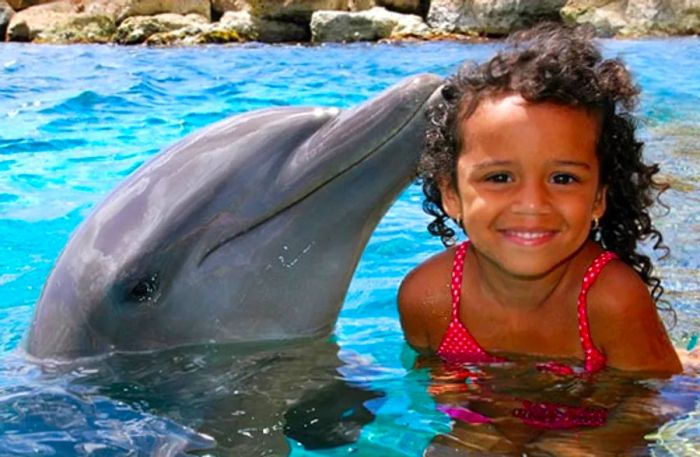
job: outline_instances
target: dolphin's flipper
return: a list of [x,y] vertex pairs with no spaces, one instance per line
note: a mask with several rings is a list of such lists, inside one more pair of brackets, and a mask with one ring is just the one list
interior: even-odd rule
[[326,449],[356,442],[363,427],[374,419],[373,413],[365,406],[368,401],[382,398],[384,394],[347,383],[341,380],[337,380],[315,392],[309,393],[287,411],[284,416],[286,423],[284,429],[286,435],[302,444],[306,450]]

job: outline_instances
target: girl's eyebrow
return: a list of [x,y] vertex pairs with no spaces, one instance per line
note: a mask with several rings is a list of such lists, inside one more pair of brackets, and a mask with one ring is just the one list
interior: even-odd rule
[[[486,168],[498,167],[505,166],[511,166],[515,164],[515,161],[501,160],[487,160],[474,165],[473,168],[475,170],[480,170]],[[551,163],[557,166],[569,166],[581,168],[585,168],[587,170],[591,170],[591,165],[588,163],[583,161],[567,160],[555,160],[551,162]]]
[[556,160],[552,162],[556,165],[563,166],[570,166],[582,168],[589,170],[591,169],[591,167],[589,163],[581,161],[565,160]]
[[513,165],[514,163],[513,161],[501,160],[486,160],[488,161],[481,162],[473,166],[474,170],[478,170],[486,168],[504,166]]

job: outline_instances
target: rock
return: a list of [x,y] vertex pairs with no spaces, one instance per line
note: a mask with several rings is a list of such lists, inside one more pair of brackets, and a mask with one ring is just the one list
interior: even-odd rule
[[13,41],[32,41],[42,31],[51,27],[57,22],[67,19],[69,16],[77,13],[73,5],[67,0],[64,1],[31,7],[17,13],[13,16],[8,26],[7,35],[8,40]]
[[180,44],[220,44],[241,42],[246,41],[246,39],[237,34],[235,30],[231,30],[216,24],[185,40]]
[[[462,12],[463,2],[458,0],[447,1],[443,0],[432,0],[426,21],[431,28],[444,33],[454,33],[458,27],[458,23],[462,20]],[[464,25],[460,28],[467,28]],[[476,27],[476,24],[471,25]]]
[[5,35],[7,30],[7,28],[11,19],[14,14],[14,10],[9,4],[4,1],[0,1],[0,40],[4,40]]
[[158,46],[187,45],[196,45],[212,43],[235,43],[245,41],[244,37],[240,36],[236,31],[224,28],[219,22],[212,24],[197,24],[188,26],[171,32],[157,33],[151,36],[146,40],[146,44]]
[[429,29],[419,16],[407,15],[390,12],[383,8],[377,7],[367,11],[357,12],[317,11],[313,15],[311,21],[312,42],[337,42],[370,41],[388,38],[398,38],[410,36],[425,36],[429,33]]
[[18,11],[34,6],[51,2],[55,0],[7,0],[8,5],[14,9],[12,10]]
[[413,8],[413,4],[419,4],[421,0],[287,0],[283,1],[277,0],[211,0],[211,4],[214,15],[220,16],[229,11],[238,12],[245,11],[262,18],[308,23],[313,12],[319,10],[354,11],[361,11],[370,9],[384,2],[388,8],[404,11],[420,10]]
[[679,33],[696,35],[700,34],[700,0],[686,0],[679,5],[674,6],[675,19],[674,19],[676,28]]
[[634,36],[654,34],[696,34],[700,32],[700,0],[570,0],[561,11],[563,17],[567,22],[590,23],[595,27],[600,35],[607,36],[613,35]]
[[209,0],[83,0],[86,13],[102,15],[111,17],[118,25],[127,18],[134,16],[150,16],[167,13],[183,15],[196,14],[203,16],[209,20],[211,19],[211,8]]
[[233,43],[245,41],[278,42],[308,40],[308,34],[305,28],[297,24],[268,20],[253,16],[249,12],[242,11],[238,12],[226,12],[219,22],[211,24],[195,24],[173,31],[153,34],[145,42],[150,45],[189,45],[213,43]]
[[565,4],[567,0],[432,0],[427,18],[428,25],[441,32],[449,33],[454,32],[471,34],[475,33],[491,35],[507,35],[511,30],[527,27],[543,20],[559,20],[559,11]]
[[348,10],[348,0],[286,0],[282,1],[278,0],[213,0],[212,5],[212,9],[223,12],[228,11],[246,11],[254,16],[267,19],[301,23],[308,23],[313,13],[319,10],[331,10],[344,11]]
[[267,43],[308,41],[309,37],[306,29],[298,24],[264,19],[256,17],[245,11],[239,12],[226,12],[219,22],[219,29],[233,31],[243,38],[250,41],[258,41]]
[[586,2],[578,1],[570,1],[561,9],[560,13],[565,22],[571,23],[590,24],[595,28],[598,36],[609,37],[617,35],[627,24],[625,16],[625,6],[622,2],[606,0],[595,0]]
[[209,29],[212,24],[201,25],[197,24],[194,24],[168,32],[161,32],[150,35],[145,41],[145,44],[152,46],[166,46],[188,44],[195,44],[193,40],[195,36]]
[[420,15],[424,14],[420,0],[375,0],[377,6],[385,7],[389,10],[398,12],[406,14],[411,14]]
[[35,42],[54,43],[107,43],[112,41],[116,28],[114,21],[110,17],[104,16],[85,14],[78,14],[63,21],[58,22],[47,29],[40,32],[34,40]]
[[700,32],[700,0],[630,0],[626,2],[625,15],[627,26],[621,30],[619,34],[631,36],[657,34],[692,34]]
[[347,9],[349,11],[361,11],[368,10],[377,6],[378,6],[376,0],[348,0]]
[[666,24],[672,21],[673,15],[671,8],[667,0],[628,0],[625,12],[625,17],[629,23],[645,28],[652,28],[656,25]]
[[115,36],[115,41],[121,44],[136,44],[145,42],[148,37],[157,33],[170,32],[182,28],[197,24],[209,24],[208,19],[203,16],[195,14],[191,14],[186,16],[175,14],[168,13],[152,16],[133,16],[126,19],[121,23],[117,29]]
[[363,13],[350,13],[335,11],[317,11],[312,16],[310,24],[313,42],[343,42],[366,41],[375,41],[382,38],[386,38],[390,36],[395,24],[382,21],[377,21]]
[[391,15],[387,20],[391,20],[390,17],[397,22],[389,38],[391,39],[410,38],[408,37],[426,38],[433,33],[421,17],[417,15],[394,13],[388,13],[385,17]]
[[217,17],[223,16],[225,13],[230,11],[235,12],[245,11],[250,12],[251,8],[250,4],[248,2],[241,0],[211,0],[211,8],[214,13]]
[[694,34],[700,32],[700,0],[628,0],[625,14],[628,24],[621,32],[621,34],[628,35],[669,34]]
[[261,19],[254,17],[247,11],[228,11],[223,15],[218,24],[219,29],[228,29],[236,32],[242,39],[253,40],[257,39],[258,28],[256,22],[261,21]]
[[30,7],[15,14],[8,25],[7,36],[9,41],[75,42],[109,42],[115,30],[115,25],[111,18],[103,16],[78,12],[78,8],[69,0],[61,0],[54,2]]

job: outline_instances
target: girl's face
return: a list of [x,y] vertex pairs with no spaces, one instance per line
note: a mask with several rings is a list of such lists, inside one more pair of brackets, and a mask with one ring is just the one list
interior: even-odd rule
[[484,99],[472,115],[462,123],[463,147],[457,162],[457,178],[455,183],[444,181],[439,183],[445,212],[454,219],[460,219],[475,249],[505,272],[520,277],[539,277],[551,271],[573,256],[588,238],[593,219],[601,217],[605,210],[605,189],[599,185],[599,164],[596,154],[599,125],[597,118],[585,110],[552,103],[529,103],[520,96],[511,94]]

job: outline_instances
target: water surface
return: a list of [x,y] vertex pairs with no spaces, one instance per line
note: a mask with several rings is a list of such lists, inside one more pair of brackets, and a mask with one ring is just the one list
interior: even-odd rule
[[[408,75],[427,71],[447,76],[465,59],[484,60],[498,44],[425,43],[421,44],[299,47],[255,45],[165,49],[5,44],[0,47],[0,347],[0,455],[181,455],[187,450],[196,455],[408,455],[449,455],[450,449],[493,455],[506,451],[491,446],[502,437],[526,447],[534,455],[555,455],[587,442],[604,448],[583,450],[596,455],[618,452],[663,455],[700,455],[699,379],[682,375],[666,381],[632,382],[610,372],[593,383],[544,377],[522,364],[484,369],[476,391],[460,391],[467,383],[433,365],[413,369],[414,355],[404,347],[395,307],[396,288],[407,271],[441,247],[424,229],[428,219],[421,211],[418,186],[408,188],[387,214],[372,237],[356,273],[332,339],[286,348],[199,347],[156,354],[126,355],[72,367],[70,371],[32,365],[14,351],[26,329],[45,278],[70,233],[110,189],[161,148],[214,121],[249,110],[272,106],[303,105],[348,107],[364,101]],[[659,264],[669,300],[679,316],[671,335],[678,346],[687,346],[699,331],[700,203],[700,39],[684,39],[605,42],[606,53],[625,58],[644,91],[639,112],[648,159],[659,163],[672,187],[664,196],[669,212],[656,219],[673,254]],[[613,411],[607,426],[593,429],[541,432],[507,420],[493,429],[455,424],[436,407],[475,397],[486,407],[505,411],[522,398],[543,399],[553,402],[580,403]]]

